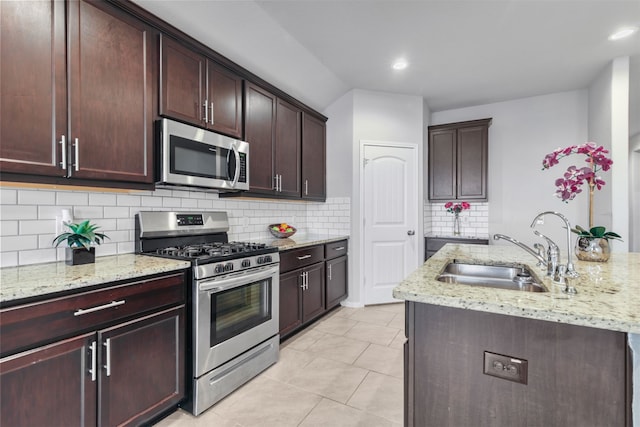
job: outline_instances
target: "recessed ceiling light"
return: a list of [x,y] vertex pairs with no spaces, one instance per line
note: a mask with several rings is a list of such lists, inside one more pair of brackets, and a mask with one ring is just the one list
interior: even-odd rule
[[629,27],[620,30],[612,34],[607,38],[610,40],[618,40],[629,36],[636,32],[639,29],[636,27]]
[[397,60],[393,63],[392,68],[395,70],[402,70],[408,67],[408,65],[407,61],[403,59],[398,59],[400,60]]

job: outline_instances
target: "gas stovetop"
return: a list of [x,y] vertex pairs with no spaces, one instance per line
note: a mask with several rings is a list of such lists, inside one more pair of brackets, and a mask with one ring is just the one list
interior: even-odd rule
[[156,255],[169,258],[194,261],[197,264],[212,262],[217,262],[252,256],[277,252],[277,248],[262,243],[240,242],[212,242],[210,243],[190,244],[179,246],[172,246],[156,249],[155,251],[144,253],[148,255]]
[[147,255],[190,261],[192,265],[196,279],[246,270],[279,262],[278,248],[262,243],[240,242],[228,242],[229,221],[226,212],[170,212],[142,211],[136,215],[135,221],[136,229],[135,244],[137,253]]

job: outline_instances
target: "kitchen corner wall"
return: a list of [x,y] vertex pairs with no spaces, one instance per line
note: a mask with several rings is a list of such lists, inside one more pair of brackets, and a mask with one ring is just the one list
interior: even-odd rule
[[3,186],[0,190],[0,267],[6,267],[64,260],[64,248],[52,248],[52,241],[56,233],[56,217],[61,216],[63,208],[72,210],[74,221],[90,219],[101,227],[101,231],[111,237],[96,249],[96,256],[103,256],[134,252],[134,215],[143,210],[155,210],[159,211],[182,210],[227,211],[230,223],[229,239],[247,241],[268,239],[272,237],[267,230],[268,223],[289,222],[297,228],[299,234],[314,233],[337,235],[350,235],[350,197],[327,198],[326,203],[274,200],[220,199],[216,193],[210,193],[161,189],[153,192],[135,192],[125,193],[36,189]]

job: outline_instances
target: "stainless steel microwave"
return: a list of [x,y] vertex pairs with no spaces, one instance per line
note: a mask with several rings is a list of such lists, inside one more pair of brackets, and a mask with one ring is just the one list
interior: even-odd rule
[[249,189],[249,146],[247,142],[235,139],[210,131],[164,118],[158,122],[160,147],[159,164],[159,176],[156,183],[161,186],[197,187],[206,190],[229,191],[240,191]]

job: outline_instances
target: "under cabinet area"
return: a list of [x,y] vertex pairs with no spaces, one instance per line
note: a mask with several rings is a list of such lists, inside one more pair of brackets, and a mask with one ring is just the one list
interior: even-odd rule
[[[145,23],[106,2],[80,1],[21,2],[0,2],[0,31],[3,47],[0,57],[2,80],[2,99],[0,161],[3,180],[30,181],[50,177],[44,182],[102,185],[101,181],[118,182],[120,187],[128,187],[130,183],[152,183],[154,96],[156,86],[157,32]],[[53,178],[73,178],[71,182]]]
[[280,306],[279,310],[280,336],[285,338],[306,325],[320,317],[347,297],[348,288],[347,271],[347,240],[334,242],[285,251],[280,254]]
[[159,102],[161,115],[183,121],[237,138],[242,138],[242,78],[195,51],[166,36],[161,36],[161,51],[160,74],[161,78]]
[[0,424],[10,426],[56,425],[138,425],[149,421],[178,404],[185,395],[185,285],[183,272],[157,277],[150,277],[71,295],[0,309],[0,332],[2,339],[0,366],[0,401],[3,407],[13,409],[0,411]]
[[488,197],[487,192],[488,152],[488,129],[493,119],[483,119],[471,121],[429,126],[428,153],[429,172],[428,197],[430,201],[471,200],[486,201]]
[[405,422],[406,426],[533,426],[631,426],[631,369],[626,333],[526,318],[412,302],[408,302],[406,314],[408,342],[405,346]]

